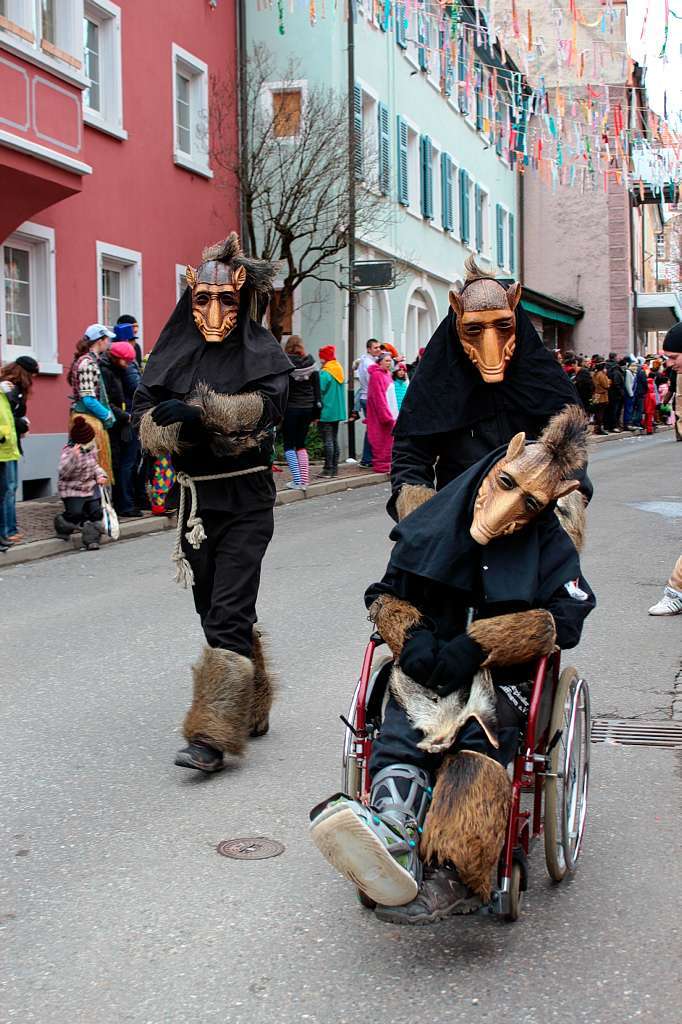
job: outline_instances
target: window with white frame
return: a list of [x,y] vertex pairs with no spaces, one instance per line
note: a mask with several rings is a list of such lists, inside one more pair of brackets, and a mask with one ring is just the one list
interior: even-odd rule
[[142,256],[140,252],[98,241],[96,245],[98,277],[98,321],[111,327],[122,314],[134,315],[139,325],[141,338],[143,337],[142,320]]
[[440,147],[432,141],[431,158],[431,162],[432,166],[431,171],[433,187],[433,214],[431,222],[433,226],[439,229],[443,229],[442,211],[442,201],[438,201],[442,195],[441,164],[441,158]]
[[27,222],[4,242],[1,248],[0,274],[2,278],[0,290],[0,307],[1,361],[6,362],[12,361],[21,355],[31,355],[38,361],[43,372],[59,372],[57,348],[55,266],[55,237],[53,229]]
[[490,251],[490,198],[487,190],[477,184],[474,191],[475,217],[475,224],[474,245],[476,252],[485,257],[489,257]]
[[417,290],[411,296],[408,304],[405,329],[405,355],[408,361],[414,360],[418,354],[420,348],[426,346],[433,333],[435,326],[430,310],[430,305],[422,292]]
[[82,68],[81,31],[83,0],[3,0],[0,4],[0,15],[4,20],[0,30],[11,33],[45,55],[48,64],[53,61],[65,63],[78,73]]
[[509,233],[509,212],[502,206],[496,203],[496,263],[499,268],[507,268],[509,264],[509,249],[508,245]]
[[174,159],[176,164],[206,177],[213,177],[209,167],[208,146],[208,67],[205,63],[173,43],[172,56],[174,130]]
[[128,137],[123,128],[121,55],[121,8],[107,0],[85,0],[83,24],[83,70],[90,83],[83,93],[84,120],[89,124],[122,138]]
[[407,154],[408,176],[408,210],[421,218],[421,170],[420,147],[420,134],[408,123],[407,128]]

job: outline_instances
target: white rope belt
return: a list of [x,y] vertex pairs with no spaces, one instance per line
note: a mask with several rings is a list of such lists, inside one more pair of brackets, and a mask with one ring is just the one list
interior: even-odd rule
[[212,475],[191,476],[181,471],[177,472],[176,479],[180,489],[177,529],[172,558],[176,565],[175,581],[185,588],[194,584],[194,572],[182,549],[183,526],[186,502],[186,492],[190,491],[190,508],[185,539],[196,551],[206,539],[203,523],[199,515],[196,483],[207,482],[239,477],[269,470],[270,466],[256,466],[245,469]]

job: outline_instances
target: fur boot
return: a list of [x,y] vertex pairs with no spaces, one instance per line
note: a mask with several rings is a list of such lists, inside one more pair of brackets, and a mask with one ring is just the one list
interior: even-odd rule
[[553,651],[556,638],[556,630],[554,620],[550,612],[544,609],[533,609],[528,611],[508,614],[474,621],[467,629],[468,635],[481,646],[487,656],[483,667],[495,665],[499,666],[521,664],[536,658],[548,655]]
[[253,697],[249,727],[251,737],[259,737],[265,735],[269,729],[269,715],[274,697],[274,687],[270,667],[266,656],[262,634],[254,628],[253,655],[254,670]]
[[99,523],[87,521],[81,527],[82,543],[86,550],[98,550],[100,537],[103,532],[103,528]]
[[492,873],[497,864],[505,837],[511,797],[511,783],[505,770],[499,763],[477,752],[461,751],[446,759],[439,772],[434,789],[432,803],[426,818],[421,845],[421,855],[425,863],[438,864],[453,863],[462,882],[486,902],[490,899]]
[[199,661],[192,669],[194,680],[193,703],[186,716],[183,726],[183,734],[190,743],[195,740],[204,741],[223,753],[239,756],[243,753],[248,735],[254,688],[254,664],[250,659],[229,650],[205,647]]
[[404,600],[387,595],[382,595],[374,601],[369,610],[369,617],[395,657],[400,655],[408,633],[409,629],[420,624],[422,620],[421,615],[415,607]]

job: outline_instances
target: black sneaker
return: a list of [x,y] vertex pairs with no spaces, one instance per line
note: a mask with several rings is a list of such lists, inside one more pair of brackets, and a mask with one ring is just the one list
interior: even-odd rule
[[176,754],[174,763],[178,766],[195,769],[209,773],[219,771],[223,766],[223,753],[209,744],[199,740],[194,740]]
[[453,915],[462,915],[476,912],[482,905],[481,898],[460,881],[455,868],[439,866],[435,868],[425,868],[423,881],[417,896],[409,903],[402,906],[377,906],[375,913],[380,920],[401,925],[428,925]]

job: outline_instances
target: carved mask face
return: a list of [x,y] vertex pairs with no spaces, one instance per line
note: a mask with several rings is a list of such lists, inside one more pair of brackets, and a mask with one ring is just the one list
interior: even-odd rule
[[210,260],[200,265],[197,271],[188,265],[186,273],[187,281],[192,290],[192,308],[194,321],[207,343],[221,343],[236,326],[239,307],[239,292],[244,283],[246,272],[242,266],[233,271],[226,263]]
[[551,502],[577,489],[580,485],[578,480],[562,480],[546,449],[540,443],[525,447],[525,434],[519,433],[510,442],[506,455],[493,467],[482,481],[476,498],[470,534],[478,544],[485,545],[495,538],[509,535],[521,529],[531,521]]
[[456,319],[458,334],[465,353],[477,368],[486,384],[503,381],[507,366],[514,353],[516,342],[516,323],[515,310],[521,295],[521,286],[516,282],[507,289],[492,279],[479,279],[466,284],[461,292],[451,291],[449,297]]

